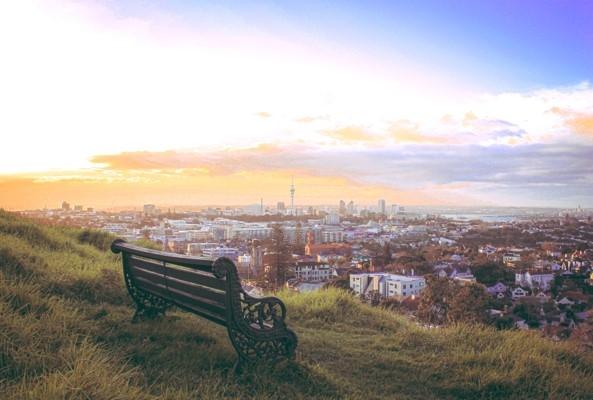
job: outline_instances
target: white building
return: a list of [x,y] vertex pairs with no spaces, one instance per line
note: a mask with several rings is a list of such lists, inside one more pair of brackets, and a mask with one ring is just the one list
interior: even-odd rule
[[527,296],[528,293],[523,289],[520,287],[516,287],[518,288],[513,289],[511,293],[512,295],[512,299],[514,300]]
[[498,282],[494,285],[489,287],[487,287],[487,292],[492,295],[495,296],[501,293],[503,293],[504,294],[507,290],[507,286],[500,282]]
[[406,297],[419,294],[425,288],[426,284],[425,279],[419,276],[408,276],[386,273],[364,273],[362,274],[354,274],[350,275],[350,287],[356,294],[365,296],[374,292],[378,293],[381,297]]
[[237,257],[237,267],[240,268],[247,268],[251,265],[252,259],[251,255],[247,254],[244,254]]
[[190,242],[197,241],[206,241],[212,239],[213,237],[212,233],[210,229],[206,227],[200,229],[180,231],[185,235],[185,240]]
[[144,215],[147,216],[153,216],[157,214],[158,213],[155,205],[153,204],[145,204],[143,207]]
[[517,262],[521,261],[521,257],[520,254],[514,253],[507,253],[503,255],[503,263],[508,266],[512,266]]
[[481,246],[478,250],[479,253],[489,255],[496,253],[497,249],[496,247],[489,245],[484,245],[486,246]]
[[529,271],[524,273],[515,273],[515,283],[522,286],[531,288],[532,289],[537,288],[543,290],[549,290],[551,283],[554,279],[554,274],[531,274]]
[[340,218],[339,214],[335,213],[331,213],[327,215],[326,215],[324,220],[325,224],[330,225],[339,225],[340,223]]
[[379,201],[378,199],[378,213],[385,215],[386,213],[386,202],[384,199],[380,199]]
[[298,263],[295,267],[294,271],[297,279],[304,282],[321,282],[329,280],[334,274],[334,269],[330,267],[330,265],[326,263]]
[[400,208],[399,205],[395,204],[392,204],[391,206],[391,210],[390,214],[391,216],[395,216],[400,212]]
[[272,228],[266,226],[266,225],[255,223],[247,223],[238,225],[232,226],[230,236],[236,238],[244,240],[257,239],[265,239],[271,236]]
[[343,242],[344,238],[344,230],[340,228],[341,229],[324,229],[322,232],[322,243],[332,243]]
[[236,260],[238,256],[238,249],[224,246],[220,246],[218,247],[212,247],[203,249],[202,252],[203,256],[215,259],[221,257],[226,257],[231,259]]

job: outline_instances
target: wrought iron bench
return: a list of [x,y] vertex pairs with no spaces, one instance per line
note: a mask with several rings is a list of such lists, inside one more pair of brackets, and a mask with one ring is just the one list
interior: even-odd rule
[[137,307],[132,322],[161,316],[169,307],[175,306],[198,315],[227,328],[229,338],[239,357],[236,367],[240,368],[244,364],[261,360],[274,363],[283,359],[293,358],[297,343],[297,336],[285,325],[286,309],[282,301],[275,297],[254,298],[243,290],[235,264],[228,258],[211,259],[192,257],[143,248],[118,239],[111,244],[111,250],[115,253],[122,253],[124,279],[128,290]]

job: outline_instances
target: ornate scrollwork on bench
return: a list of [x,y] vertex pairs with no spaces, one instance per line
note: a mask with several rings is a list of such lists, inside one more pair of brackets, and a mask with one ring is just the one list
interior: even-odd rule
[[275,297],[255,298],[245,294],[243,294],[243,298],[241,300],[243,319],[248,322],[251,327],[256,327],[262,330],[268,330],[275,329],[279,327],[284,327],[284,323],[286,312],[284,304]]
[[171,308],[173,304],[163,298],[152,294],[138,288],[132,276],[129,271],[129,268],[124,267],[124,279],[130,295],[136,305],[136,311],[131,321],[135,323],[140,321],[154,319],[164,315],[167,309]]

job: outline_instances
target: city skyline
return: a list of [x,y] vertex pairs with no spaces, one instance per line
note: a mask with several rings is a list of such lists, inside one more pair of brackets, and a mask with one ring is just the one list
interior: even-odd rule
[[592,6],[588,1],[556,2],[424,2],[420,8],[401,2],[350,3],[339,6],[309,2],[257,3],[147,2],[53,1],[6,2],[0,5],[0,44],[5,62],[0,71],[0,133],[0,207],[11,209],[42,208],[65,200],[104,209],[134,204],[229,205],[258,203],[261,198],[290,203],[287,185],[293,176],[298,187],[295,204],[332,204],[341,199],[376,205],[378,199],[405,205],[593,207],[593,47]]

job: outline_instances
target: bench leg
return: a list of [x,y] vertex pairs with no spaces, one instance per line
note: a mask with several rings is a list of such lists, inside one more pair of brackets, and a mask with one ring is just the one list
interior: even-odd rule
[[137,306],[136,310],[132,319],[132,323],[135,323],[148,320],[153,320],[160,317],[164,316],[166,309],[158,308],[155,307]]
[[136,310],[132,320],[133,324],[134,323],[144,320],[150,320],[164,315],[165,311],[173,305],[166,300],[162,298],[147,292],[137,287],[135,282],[128,273],[128,269],[124,266],[124,277],[128,291],[136,306]]
[[239,357],[235,363],[233,367],[233,373],[237,375],[242,374],[243,370],[244,372],[245,362]]
[[249,336],[236,329],[229,327],[228,332],[232,343],[240,358],[235,365],[235,369],[239,368],[250,362],[266,361],[272,365],[280,361],[293,358],[296,345],[296,336],[291,331],[285,332],[277,337],[259,337]]

